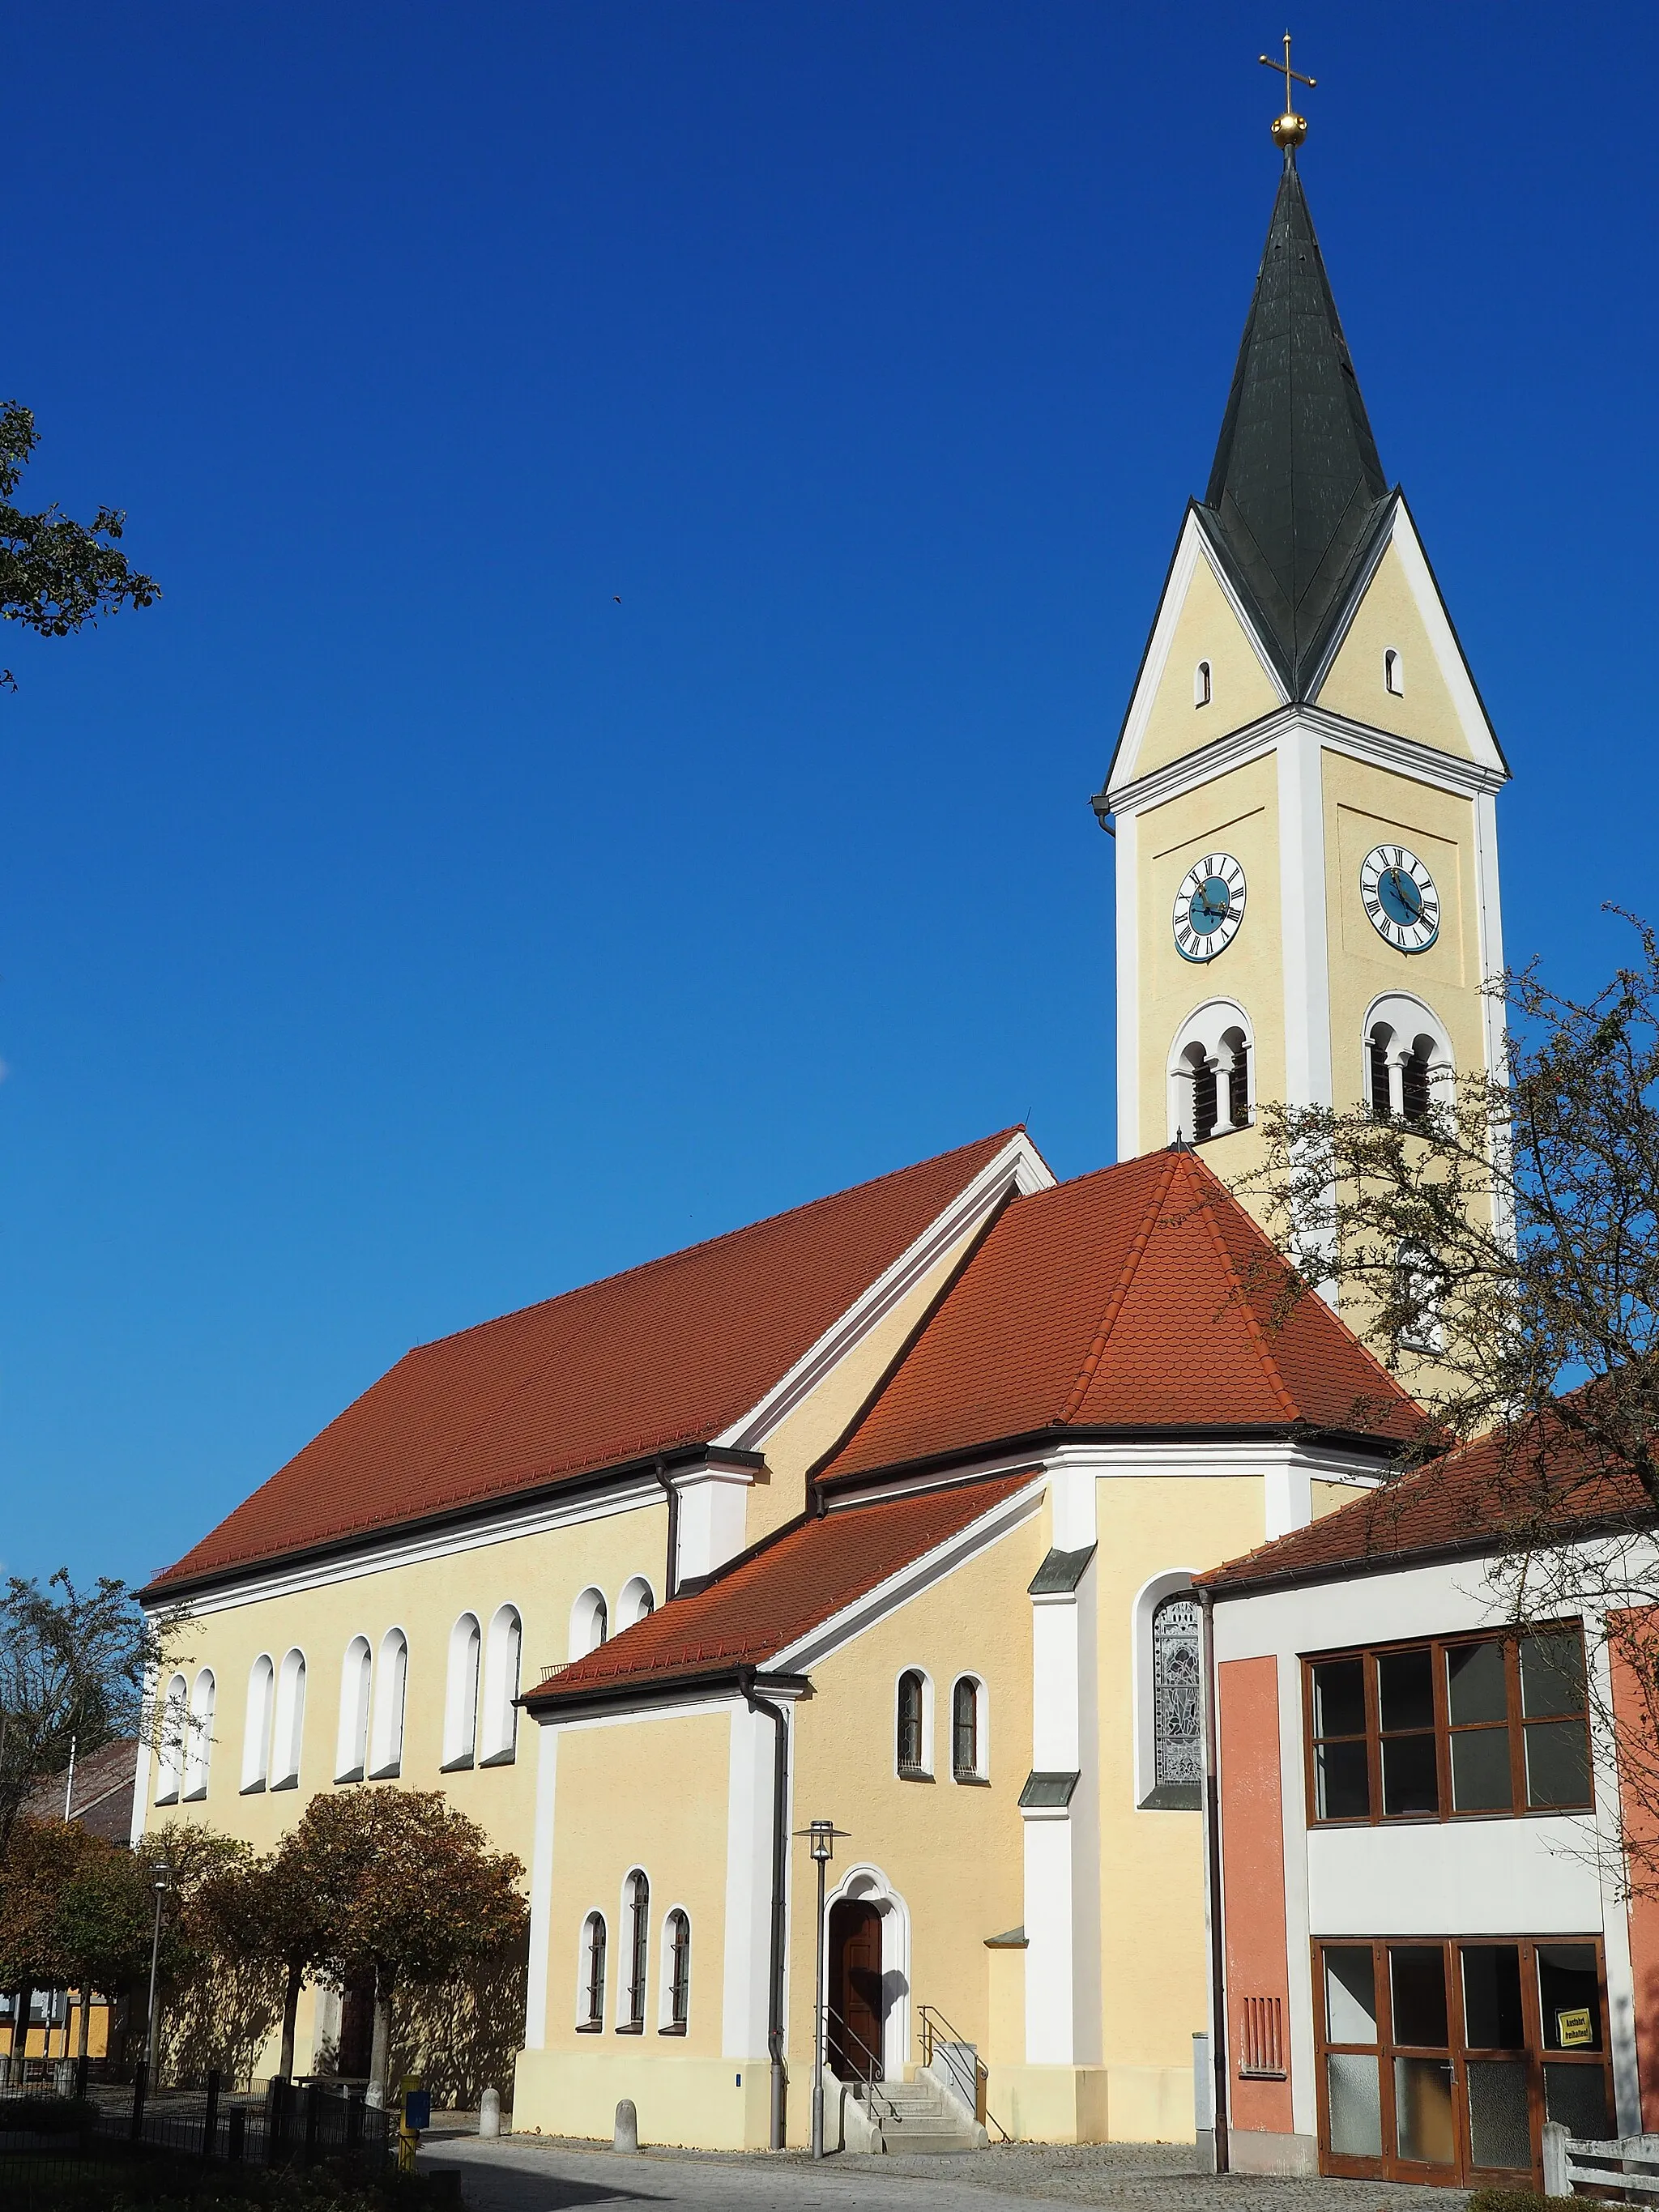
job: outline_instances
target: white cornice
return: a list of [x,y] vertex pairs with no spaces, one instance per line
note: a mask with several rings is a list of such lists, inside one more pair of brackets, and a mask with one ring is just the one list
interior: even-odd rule
[[914,1560],[779,1651],[768,1662],[768,1671],[800,1673],[807,1670],[1031,1518],[1040,1509],[1046,1485],[1041,1476],[991,1509],[960,1531]]
[[1037,1480],[1069,1469],[1087,1469],[1102,1480],[1144,1478],[1147,1476],[1207,1478],[1277,1474],[1293,1468],[1313,1480],[1345,1481],[1369,1487],[1380,1480],[1393,1460],[1389,1450],[1380,1443],[1374,1451],[1345,1450],[1322,1441],[1266,1437],[1181,1439],[1128,1441],[1079,1440],[923,1472],[844,1493],[832,1501],[831,1511],[1004,1474],[1030,1471]]
[[1156,807],[1212,781],[1216,776],[1271,753],[1292,730],[1311,730],[1323,747],[1439,788],[1470,797],[1498,792],[1509,779],[1507,769],[1453,756],[1410,738],[1352,720],[1324,708],[1304,704],[1283,708],[1107,793],[1113,812],[1130,816]]
[[1012,1189],[1025,1195],[1053,1187],[1056,1179],[1028,1136],[1018,1131],[916,1240],[836,1321],[754,1407],[714,1438],[715,1445],[757,1451],[769,1435],[843,1358],[854,1350],[955,1244],[983,1223]]

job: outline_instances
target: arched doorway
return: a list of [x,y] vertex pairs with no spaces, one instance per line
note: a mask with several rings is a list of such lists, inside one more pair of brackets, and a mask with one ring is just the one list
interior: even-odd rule
[[827,2053],[832,2071],[841,2080],[882,2078],[884,2031],[881,1913],[874,1905],[863,1899],[842,1899],[830,1908],[828,1929],[830,2016],[827,2025]]

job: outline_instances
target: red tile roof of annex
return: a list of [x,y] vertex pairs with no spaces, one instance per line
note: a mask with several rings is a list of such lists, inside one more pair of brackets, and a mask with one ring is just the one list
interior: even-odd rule
[[763,1667],[805,1634],[917,1559],[963,1531],[1036,1479],[1033,1469],[1012,1474],[917,1491],[872,1502],[857,1500],[787,1527],[779,1536],[746,1553],[702,1589],[676,1599],[580,1660],[553,1671],[526,1698],[530,1707],[623,1686]]
[[817,1474],[825,1481],[970,1453],[1051,1430],[1286,1430],[1304,1425],[1401,1443],[1418,1431],[1422,1413],[1323,1302],[1310,1294],[1274,1316],[1279,1267],[1262,1232],[1196,1154],[1172,1147],[1012,1201],[998,1218],[894,1375]]
[[759,1402],[833,1324],[910,1246],[1020,1131],[1011,1129],[411,1351],[149,1588],[158,1595],[249,1566],[489,1502],[714,1437]]

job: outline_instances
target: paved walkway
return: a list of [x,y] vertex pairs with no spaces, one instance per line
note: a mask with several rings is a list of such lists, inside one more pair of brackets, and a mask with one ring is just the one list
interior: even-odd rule
[[1200,2175],[1188,2147],[1153,2145],[1057,2146],[1016,2145],[941,2157],[834,2157],[817,2165],[800,2153],[730,2154],[648,2149],[629,2158],[594,2144],[533,2136],[508,2136],[490,2143],[463,2138],[430,2142],[420,2156],[421,2171],[459,2166],[467,2212],[566,2212],[566,2208],[652,2206],[698,2212],[806,2212],[806,2208],[856,2206],[882,2212],[1030,2212],[1034,2202],[1114,2206],[1124,2212],[1462,2212],[1462,2192],[1347,2180],[1283,2180]]

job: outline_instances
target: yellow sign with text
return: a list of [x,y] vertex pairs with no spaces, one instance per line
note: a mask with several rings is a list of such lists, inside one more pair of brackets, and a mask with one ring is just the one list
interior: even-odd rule
[[1591,2010],[1588,2008],[1558,2010],[1556,2020],[1559,2046],[1563,2049],[1589,2048],[1594,2043],[1594,2026]]

